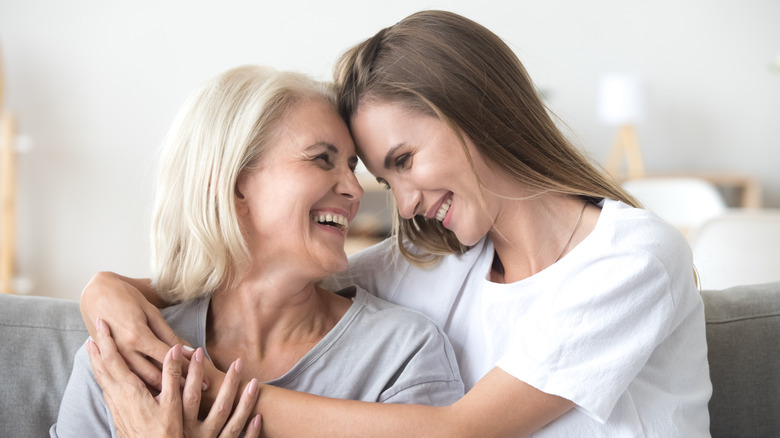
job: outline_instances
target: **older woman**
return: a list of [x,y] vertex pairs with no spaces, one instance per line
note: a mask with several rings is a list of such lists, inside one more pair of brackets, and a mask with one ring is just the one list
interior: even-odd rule
[[[330,88],[300,75],[259,67],[240,67],[218,76],[195,92],[182,109],[168,137],[161,160],[152,228],[154,269],[153,284],[166,301],[180,303],[164,310],[167,323],[185,340],[199,349],[193,358],[201,363],[204,353],[218,369],[253,377],[274,386],[338,398],[397,403],[449,404],[462,396],[463,388],[453,352],[444,334],[426,317],[381,300],[354,285],[333,293],[317,285],[318,281],[348,268],[343,245],[349,224],[356,215],[363,192],[353,172],[357,162],[353,142],[343,120],[338,115]],[[58,422],[51,430],[53,436],[107,436],[116,431],[90,367],[87,347],[77,354],[72,376],[64,395]],[[169,355],[180,361],[180,352],[175,349]],[[106,331],[105,323],[97,322],[98,329]]]

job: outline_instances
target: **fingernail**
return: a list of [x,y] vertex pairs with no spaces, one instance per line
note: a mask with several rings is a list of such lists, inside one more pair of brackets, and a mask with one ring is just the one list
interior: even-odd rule
[[261,418],[260,414],[258,414],[253,418],[252,423],[252,427],[256,428],[254,429],[259,429],[260,427],[260,422]]
[[194,348],[190,346],[185,344],[184,346],[183,344],[183,349],[189,352],[195,351],[195,348]]
[[242,368],[242,363],[241,358],[237,358],[235,362],[234,363],[234,368],[237,373],[240,373]]
[[201,363],[203,359],[203,350],[200,348],[198,348],[195,352],[193,356],[196,362],[197,363]]
[[248,393],[253,396],[256,395],[258,387],[257,379],[253,378],[250,382],[248,388]]
[[93,341],[88,339],[86,343],[86,348],[88,352],[92,351],[93,347],[94,349],[93,342]]
[[202,382],[201,388],[204,393],[208,388],[207,382],[203,381]]
[[102,331],[104,328],[104,324],[101,318],[96,318],[95,325],[97,331]]
[[180,360],[182,357],[182,349],[180,344],[176,344],[172,349],[172,359],[176,360]]

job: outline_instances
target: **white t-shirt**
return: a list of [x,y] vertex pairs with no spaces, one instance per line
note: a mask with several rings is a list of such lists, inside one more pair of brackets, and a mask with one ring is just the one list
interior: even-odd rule
[[539,431],[535,436],[643,436],[684,437],[709,436],[708,402],[711,392],[708,368],[703,303],[694,283],[691,251],[681,234],[649,212],[606,199],[596,227],[588,237],[558,262],[526,280],[510,284],[496,284],[487,280],[493,257],[493,245],[487,238],[463,255],[446,257],[432,269],[415,268],[393,250],[392,242],[385,242],[353,256],[351,268],[338,282],[355,282],[389,301],[427,313],[450,337],[468,390],[495,365],[542,391],[568,398],[577,407]]

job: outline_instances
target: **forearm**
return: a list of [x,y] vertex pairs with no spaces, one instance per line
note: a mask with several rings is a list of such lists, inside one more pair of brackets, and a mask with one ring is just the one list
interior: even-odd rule
[[311,437],[388,437],[409,436],[444,437],[467,436],[457,432],[458,428],[452,413],[452,407],[436,407],[416,405],[374,403],[339,399],[317,396],[267,385],[262,385],[255,411],[263,416],[263,432],[265,437],[278,438],[306,436]]
[[515,378],[496,367],[485,376],[462,398],[450,406],[438,407],[415,405],[374,403],[326,398],[265,385],[261,386],[259,399],[255,411],[263,416],[263,431],[268,437],[279,438],[303,436],[320,437],[340,436],[345,437],[386,437],[409,436],[442,437],[514,437],[530,435],[573,408],[574,404],[570,401],[560,397],[544,393]]
[[160,299],[155,290],[151,286],[151,281],[148,279],[137,279],[126,277],[110,272],[100,272],[93,277],[83,290],[80,300],[80,308],[85,324],[91,335],[95,335],[94,322],[94,318],[99,317],[106,318],[108,315],[98,312],[94,312],[97,303],[109,301],[114,301],[120,291],[124,291],[131,295],[133,292],[140,293],[146,301],[158,308],[162,308],[168,305],[164,301]]
[[147,301],[156,307],[161,309],[171,305],[159,297],[156,291],[152,286],[150,278],[135,278],[127,277],[111,272],[104,271],[97,274],[84,291],[86,293],[90,286],[94,282],[99,282],[101,285],[110,287],[122,282],[126,283],[135,288],[142,294]]

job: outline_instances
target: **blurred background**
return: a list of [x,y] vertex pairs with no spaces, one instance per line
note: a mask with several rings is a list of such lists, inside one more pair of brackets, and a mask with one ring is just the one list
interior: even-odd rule
[[[180,104],[194,86],[227,69],[241,64],[265,64],[329,79],[334,60],[348,47],[420,9],[446,9],[466,15],[497,33],[515,50],[570,137],[598,163],[607,166],[620,181],[693,178],[716,189],[717,205],[709,216],[679,227],[693,239],[704,220],[745,211],[773,214],[780,206],[780,8],[778,0],[644,0],[410,1],[220,1],[187,0],[115,2],[91,0],[0,0],[0,56],[2,60],[3,155],[1,173],[3,192],[2,274],[4,291],[76,299],[93,274],[105,269],[131,276],[149,276],[148,221],[158,145]],[[369,239],[351,241],[350,252],[386,232],[390,214],[384,192],[371,185],[361,210],[361,233]],[[780,258],[761,257],[780,272]],[[684,192],[673,184],[671,193]],[[780,228],[770,224],[767,233]]]

